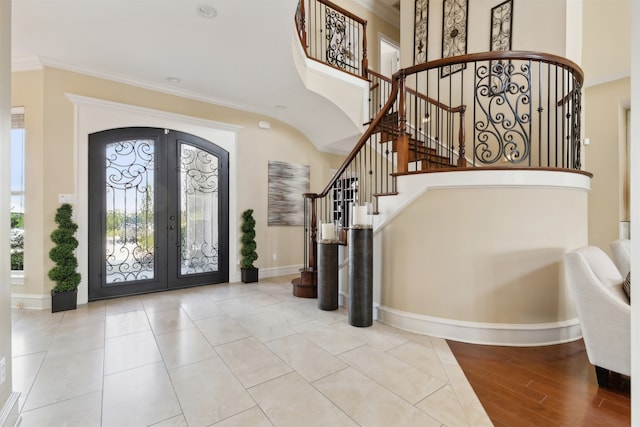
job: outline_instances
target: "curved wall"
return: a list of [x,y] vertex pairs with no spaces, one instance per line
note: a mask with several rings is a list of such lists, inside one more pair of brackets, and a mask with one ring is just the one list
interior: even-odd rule
[[535,345],[579,339],[580,332],[573,302],[564,278],[562,260],[564,252],[587,244],[587,197],[590,179],[584,175],[568,172],[501,170],[427,174],[423,181],[427,191],[418,192],[414,200],[395,216],[386,220],[377,231],[376,242],[379,249],[380,273],[378,319],[405,329],[468,342],[522,345]]

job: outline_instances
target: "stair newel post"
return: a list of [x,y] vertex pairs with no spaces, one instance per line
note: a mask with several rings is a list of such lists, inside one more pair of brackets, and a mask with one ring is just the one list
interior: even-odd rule
[[363,54],[362,59],[362,77],[366,79],[368,79],[368,69],[367,46],[367,21],[364,21],[362,25],[363,27],[363,33],[362,50]]
[[459,137],[458,135],[459,148],[457,164],[458,167],[466,167],[467,165],[465,153],[465,142],[466,138],[465,129],[465,116],[466,106],[462,105],[459,115],[460,121],[459,126]]
[[317,298],[317,273],[316,264],[317,256],[316,237],[317,233],[316,218],[316,199],[318,195],[314,193],[303,193],[304,203],[304,262],[300,277],[294,278],[291,282],[293,286],[293,295],[297,297],[308,298]]
[[303,196],[310,203],[309,228],[308,253],[308,266],[310,271],[316,271],[317,242],[317,227],[316,204],[317,194],[313,193],[304,193]]
[[406,90],[405,85],[406,81],[406,77],[403,72],[399,78],[399,104],[398,131],[399,131],[396,143],[397,160],[398,168],[397,173],[404,173],[408,172],[409,156],[409,136],[406,131]]

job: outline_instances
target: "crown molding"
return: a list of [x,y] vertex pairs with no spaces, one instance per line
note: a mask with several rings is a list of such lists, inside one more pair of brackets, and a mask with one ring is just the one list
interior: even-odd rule
[[166,85],[156,83],[141,79],[137,79],[114,73],[109,73],[60,61],[42,57],[34,57],[23,60],[15,58],[12,62],[12,71],[29,71],[49,67],[77,73],[116,82],[125,84],[139,88],[145,89],[207,103],[238,110],[246,112],[269,116],[278,119],[273,112],[260,109],[250,105],[233,102],[227,99],[205,96],[195,92],[186,90],[182,90]]
[[19,58],[12,58],[11,70],[14,72],[29,71],[40,70],[44,67],[42,63],[38,57],[21,57]]

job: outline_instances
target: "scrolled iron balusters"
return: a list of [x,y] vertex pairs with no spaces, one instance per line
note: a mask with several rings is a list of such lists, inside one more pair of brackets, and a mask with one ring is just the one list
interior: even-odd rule
[[346,17],[336,11],[327,8],[325,15],[325,29],[327,30],[326,39],[327,43],[326,50],[326,60],[328,64],[335,66],[341,69],[347,69],[349,64],[353,61],[352,54],[350,50],[350,44],[347,39],[347,26]]
[[573,99],[572,104],[573,109],[572,124],[572,145],[574,156],[573,161],[567,166],[576,169],[581,169],[581,125],[580,121],[581,113],[581,85],[573,79],[574,85],[572,96]]
[[475,158],[485,164],[492,164],[501,161],[505,161],[512,164],[519,164],[528,160],[530,156],[530,133],[527,128],[531,121],[531,100],[530,67],[528,63],[522,63],[518,71],[512,62],[493,61],[488,65],[479,65],[476,69],[476,79],[475,96],[477,108],[474,126],[477,133],[477,137],[474,152]]

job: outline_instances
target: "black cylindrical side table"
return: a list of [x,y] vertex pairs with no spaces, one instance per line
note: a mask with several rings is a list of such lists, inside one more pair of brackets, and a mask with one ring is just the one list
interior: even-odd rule
[[371,227],[352,227],[349,231],[349,237],[348,241],[349,251],[349,274],[348,317],[350,325],[360,327],[367,327],[372,325],[373,321],[373,231]]
[[319,241],[317,245],[317,293],[318,299],[317,303],[319,309],[328,311],[338,309],[338,243],[334,241]]

